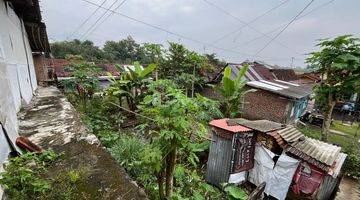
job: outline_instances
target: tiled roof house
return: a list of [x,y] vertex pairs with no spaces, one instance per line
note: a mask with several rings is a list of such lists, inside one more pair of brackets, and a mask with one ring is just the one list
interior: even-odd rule
[[[256,92],[246,94],[244,101],[243,109],[244,117],[251,119],[266,119],[281,123],[291,123],[301,116],[307,106],[309,97],[312,91],[310,87],[296,83],[297,77],[293,69],[285,69],[278,66],[271,65],[258,61],[253,62],[244,62],[240,64],[230,63],[228,65],[232,70],[231,78],[235,78],[243,65],[248,63],[249,67],[245,75],[247,82],[246,87],[249,89],[256,89]],[[221,96],[212,89],[205,89],[204,95],[210,98],[221,98]],[[219,83],[221,80],[221,73],[214,78],[213,83]]]

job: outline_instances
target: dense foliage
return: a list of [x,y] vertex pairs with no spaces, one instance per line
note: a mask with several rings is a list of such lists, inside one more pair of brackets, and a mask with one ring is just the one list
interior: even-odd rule
[[[159,195],[162,200],[164,197],[171,198],[173,194],[174,178],[176,169],[180,167],[184,168],[188,165],[196,166],[199,160],[194,151],[198,148],[196,144],[200,144],[204,139],[206,132],[207,132],[201,120],[198,118],[200,113],[208,111],[204,105],[204,100],[200,104],[196,98],[190,98],[179,89],[174,87],[175,84],[168,80],[160,80],[149,85],[148,87],[151,94],[145,97],[142,107],[142,113],[152,118],[147,124],[152,127],[150,132],[152,140],[148,154],[144,156],[147,161],[147,166],[151,166],[151,168],[158,181]],[[210,99],[207,104],[211,104]],[[164,188],[163,183],[165,186],[165,191]]]
[[346,35],[344,36],[340,36],[332,40],[329,39],[321,40],[318,45],[322,51],[311,53],[311,55],[307,60],[307,61],[315,71],[320,72],[323,78],[320,85],[316,86],[315,89],[317,102],[324,106],[324,116],[325,118],[322,139],[327,142],[328,138],[328,131],[330,126],[332,113],[335,104],[344,96],[359,91],[360,87],[360,39]]
[[8,196],[12,199],[35,199],[39,196],[43,195],[51,189],[51,182],[41,177],[46,170],[48,166],[54,162],[56,158],[56,154],[51,151],[47,151],[42,154],[38,156],[37,154],[33,153],[27,153],[15,158],[10,158],[10,162],[5,168],[6,172],[0,173],[0,183],[5,189]]
[[59,58],[66,59],[68,55],[77,55],[82,56],[85,60],[90,61],[103,61],[108,60],[105,55],[104,53],[99,47],[95,46],[93,42],[88,40],[83,41],[83,42],[79,40],[74,40],[72,41],[67,41],[55,42],[51,44],[51,47],[52,53],[55,58]]
[[61,199],[73,200],[85,197],[78,191],[81,190],[81,185],[87,177],[87,171],[84,169],[70,170],[66,169],[62,170],[57,170],[56,172],[50,171],[62,157],[51,151],[45,151],[41,154],[29,153],[25,153],[18,157],[12,158],[5,167],[5,172],[0,173],[0,185],[4,187],[6,196],[5,199],[20,200],[38,199],[42,200],[51,199]]
[[[96,96],[89,101],[87,112],[82,111],[84,121],[95,133],[111,154],[146,191],[150,199],[160,199],[159,192],[159,180],[166,180],[166,176],[165,172],[166,166],[162,160],[166,160],[167,151],[171,151],[171,147],[165,144],[169,141],[177,143],[176,164],[173,173],[173,187],[172,199],[224,199],[224,194],[217,189],[207,184],[204,179],[203,173],[205,163],[201,162],[199,158],[209,147],[209,142],[204,137],[205,130],[202,122],[208,122],[211,118],[221,117],[221,113],[218,108],[220,104],[199,95],[194,98],[190,98],[170,80],[159,80],[148,84],[147,95],[139,107],[143,114],[148,116],[157,121],[145,119],[137,128],[128,130],[119,129],[127,113],[119,110],[112,104],[118,100],[111,95],[107,96]],[[75,105],[81,112],[81,107],[74,101]],[[175,125],[178,128],[171,130]],[[201,131],[196,131],[199,126]],[[163,177],[159,176],[163,172]]]
[[107,93],[118,98],[120,106],[122,105],[123,98],[125,98],[127,102],[128,106],[131,110],[135,110],[137,105],[141,102],[144,96],[144,90],[151,79],[151,73],[155,70],[157,66],[155,64],[151,64],[144,68],[138,62],[134,62],[134,69],[128,68],[128,71],[125,71],[118,66],[117,67],[121,73],[120,77],[117,79],[111,76],[111,84],[107,89]]
[[245,65],[239,71],[236,77],[232,79],[231,76],[231,69],[230,67],[226,67],[224,71],[220,87],[218,89],[223,98],[221,101],[222,103],[223,109],[224,107],[223,112],[226,117],[233,118],[238,117],[242,109],[242,107],[244,103],[244,97],[247,93],[256,91],[253,89],[249,89],[247,90],[244,88],[246,81],[244,77],[248,67],[249,66]]

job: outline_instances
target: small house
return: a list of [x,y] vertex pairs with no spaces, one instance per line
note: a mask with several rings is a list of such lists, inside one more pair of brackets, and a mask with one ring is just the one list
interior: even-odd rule
[[[283,68],[278,66],[270,65],[260,61],[250,62],[247,61],[240,64],[230,63],[226,65],[231,68],[231,78],[235,78],[244,64],[247,64],[249,67],[245,75],[247,89],[256,89],[256,92],[247,93],[244,100],[244,104],[241,111],[244,113],[243,117],[256,120],[259,119],[264,119],[287,124],[292,123],[301,116],[307,107],[312,89],[311,85],[302,85],[297,83],[298,79],[293,69]],[[217,99],[222,99],[221,95],[213,88],[204,88],[202,94],[208,98]],[[221,71],[208,83],[213,84],[220,84],[223,70]]]
[[248,89],[256,89],[256,92],[247,93],[244,98],[244,103],[243,107],[244,117],[251,119],[265,119],[273,121],[280,123],[288,124],[292,123],[301,116],[307,107],[310,96],[312,92],[311,88],[301,85],[294,83],[278,80],[269,81],[263,80],[258,81],[250,81],[245,84]]
[[207,168],[207,181],[212,184],[219,186],[223,183],[232,183],[239,184],[247,182],[257,186],[265,182],[266,184],[264,192],[268,196],[281,200],[285,199],[288,196],[312,199],[325,200],[330,198],[336,190],[341,178],[341,170],[347,155],[340,152],[341,147],[330,144],[307,137],[300,132],[295,127],[266,120],[224,119],[210,121],[212,129],[212,137]]
[[237,125],[228,125],[228,119],[211,120],[210,124],[212,127],[212,141],[208,160],[207,173],[206,177],[209,182],[217,186],[221,186],[222,183],[240,183],[246,180],[246,171],[253,168],[254,162],[255,139],[254,134],[251,129]]

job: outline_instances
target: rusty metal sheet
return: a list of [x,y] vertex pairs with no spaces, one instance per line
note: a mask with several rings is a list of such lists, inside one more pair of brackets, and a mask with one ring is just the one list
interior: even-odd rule
[[239,133],[234,136],[233,148],[234,154],[233,161],[233,165],[232,172],[235,173],[248,170],[253,168],[254,164],[255,143],[255,138],[253,133]]

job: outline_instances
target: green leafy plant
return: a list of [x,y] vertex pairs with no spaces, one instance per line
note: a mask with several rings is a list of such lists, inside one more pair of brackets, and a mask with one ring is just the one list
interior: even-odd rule
[[310,64],[312,69],[322,74],[322,79],[319,85],[315,86],[316,98],[317,103],[323,106],[324,114],[324,120],[322,140],[327,141],[329,136],[329,128],[330,130],[332,112],[335,105],[343,96],[359,91],[360,87],[360,38],[355,38],[349,35],[344,35],[331,40],[329,39],[321,40],[317,46],[321,48],[321,51],[311,53],[311,56],[306,60]]
[[[144,114],[154,119],[147,123],[154,128],[149,132],[152,136],[152,142],[150,148],[152,149],[146,157],[148,162],[147,164],[155,169],[152,173],[157,177],[159,196],[162,199],[166,197],[171,198],[174,191],[174,176],[178,161],[182,157],[187,157],[192,164],[196,164],[198,158],[194,152],[193,143],[198,143],[203,140],[206,130],[203,124],[197,120],[197,114],[203,111],[203,107],[200,106],[196,99],[190,98],[179,89],[171,87],[175,85],[168,80],[159,80],[149,85],[149,91],[151,94],[145,97],[141,109]],[[165,190],[163,189],[165,183]]]
[[249,65],[244,65],[239,71],[237,75],[233,80],[231,77],[231,69],[230,67],[226,67],[224,71],[223,76],[221,83],[221,85],[218,89],[220,93],[224,98],[222,102],[222,106],[224,107],[224,111],[223,114],[227,117],[232,118],[236,117],[240,114],[241,108],[241,107],[244,103],[244,97],[247,93],[257,91],[253,89],[246,90],[244,87],[246,83],[246,82],[244,77]]
[[224,186],[224,190],[228,195],[229,199],[234,200],[246,200],[248,196],[246,192],[244,190],[237,186],[229,184],[228,184]]
[[140,156],[144,149],[146,145],[140,139],[136,137],[123,134],[121,135],[120,135],[115,144],[110,148],[108,150],[113,157],[123,166],[129,171],[131,175],[135,176],[139,174],[141,174],[141,170],[140,166],[141,158]]
[[144,89],[146,85],[150,80],[152,72],[156,69],[156,64],[151,64],[144,68],[138,62],[134,62],[134,68],[128,68],[128,71],[123,70],[120,66],[117,66],[117,69],[122,71],[122,74],[119,79],[111,78],[111,84],[107,90],[108,94],[109,94],[118,98],[120,104],[122,104],[122,100],[125,96],[128,106],[131,110],[135,110],[137,105],[143,98],[145,96]]
[[179,44],[170,42],[169,48],[166,52],[165,58],[159,65],[159,74],[160,78],[165,79],[170,79],[174,81],[178,86],[180,88],[184,90],[186,94],[192,97],[195,95],[195,88],[201,88],[205,83],[205,79],[203,71],[210,67],[210,66],[206,57],[197,53],[193,51],[188,50],[184,45]]
[[0,183],[4,188],[7,195],[12,199],[35,199],[39,196],[43,195],[47,192],[51,190],[51,182],[42,177],[43,173],[46,172],[47,168],[56,160],[57,156],[53,151],[45,151],[44,153],[39,155],[34,153],[25,153],[19,157],[11,158],[9,164],[5,166],[5,172],[0,173]]
[[84,61],[84,59],[80,56],[69,55],[67,58],[70,62],[69,68],[71,69],[73,77],[67,80],[60,81],[60,83],[64,88],[65,92],[75,93],[75,91],[80,98],[84,110],[86,110],[87,100],[92,98],[94,93],[98,90],[99,84],[98,76],[99,68],[97,68],[95,64],[88,62]]

